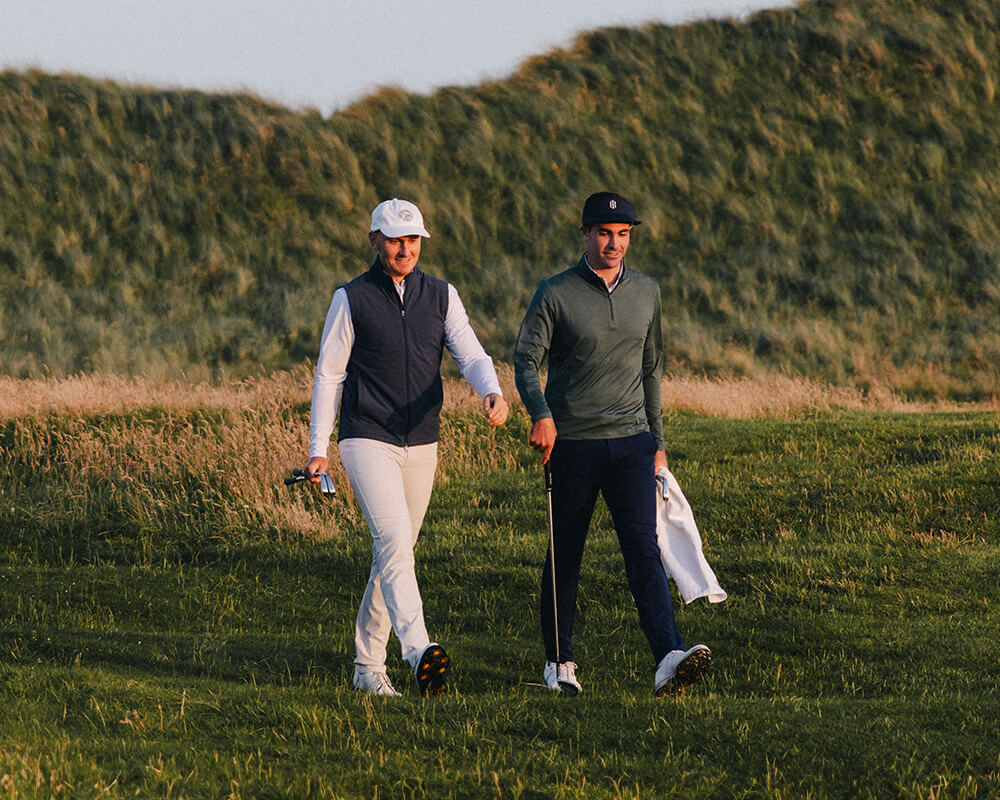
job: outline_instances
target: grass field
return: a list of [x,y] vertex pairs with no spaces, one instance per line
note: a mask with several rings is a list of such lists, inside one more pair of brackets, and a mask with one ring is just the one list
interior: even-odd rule
[[[790,382],[783,391],[743,388],[677,382],[666,418],[668,457],[697,514],[709,558],[730,598],[719,606],[699,601],[676,610],[687,640],[710,644],[716,657],[707,680],[676,699],[652,696],[652,662],[640,633],[606,510],[599,508],[585,558],[576,641],[584,694],[572,700],[542,690],[537,585],[546,538],[543,485],[521,412],[499,432],[480,423],[461,387],[449,384],[439,480],[416,555],[429,627],[455,658],[452,694],[421,700],[394,650],[388,666],[403,698],[373,699],[351,691],[353,618],[371,558],[368,535],[341,473],[334,472],[343,495],[333,504],[308,491],[286,491],[279,479],[302,460],[307,435],[308,379],[299,372],[253,383],[196,391],[116,382],[8,382],[0,420],[0,795],[6,797],[441,797],[988,798],[1000,794],[1000,658],[1000,532],[997,521],[1000,418],[995,410],[899,411],[890,396],[865,400]],[[739,397],[735,408],[710,406],[713,395]]]

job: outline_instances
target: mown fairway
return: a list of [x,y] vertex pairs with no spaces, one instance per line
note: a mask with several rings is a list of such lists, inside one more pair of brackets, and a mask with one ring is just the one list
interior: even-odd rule
[[716,653],[709,679],[676,700],[652,697],[652,664],[636,620],[606,510],[598,512],[585,559],[577,640],[584,694],[572,701],[538,687],[543,656],[537,628],[537,582],[546,536],[541,472],[524,442],[525,418],[493,433],[461,407],[446,414],[440,480],[417,553],[429,626],[455,657],[454,691],[443,699],[421,700],[394,652],[389,672],[406,696],[375,701],[351,691],[353,617],[370,559],[368,534],[346,491],[336,504],[279,485],[283,472],[301,461],[308,409],[301,401],[266,397],[243,408],[136,408],[94,416],[17,416],[0,423],[0,641],[0,790],[8,797],[874,797],[994,797],[1000,790],[998,663],[998,415],[989,413],[907,415],[833,410],[789,419],[730,420],[673,412],[667,418],[670,462],[699,517],[708,555],[731,599],[719,607],[700,601],[677,611],[688,642],[705,641]]

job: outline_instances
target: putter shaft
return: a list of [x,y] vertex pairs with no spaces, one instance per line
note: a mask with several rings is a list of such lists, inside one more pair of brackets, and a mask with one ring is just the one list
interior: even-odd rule
[[551,464],[547,461],[544,465],[544,472],[547,501],[547,510],[549,541],[549,549],[552,584],[553,610],[553,618],[555,637],[555,646],[557,671],[560,660],[559,643],[559,634],[556,587],[556,575],[554,545],[554,530],[552,496],[552,479]]

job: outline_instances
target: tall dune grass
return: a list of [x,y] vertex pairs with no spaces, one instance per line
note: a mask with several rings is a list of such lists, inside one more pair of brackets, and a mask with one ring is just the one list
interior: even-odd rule
[[324,312],[335,287],[368,265],[367,213],[382,198],[403,195],[421,204],[432,230],[421,264],[456,283],[491,353],[509,361],[517,326],[537,281],[579,257],[577,222],[582,201],[594,189],[614,188],[631,195],[645,221],[633,241],[633,264],[655,276],[662,288],[670,368],[679,373],[756,376],[771,372],[864,389],[883,384],[912,399],[988,400],[1000,379],[1000,167],[1000,114],[994,92],[1000,77],[1000,4],[993,0],[917,3],[907,0],[826,0],[755,15],[745,22],[716,20],[678,27],[607,28],[583,35],[569,48],[531,59],[507,79],[420,96],[386,88],[328,119],[267,104],[251,96],[132,89],[72,76],[3,72],[0,80],[0,373],[16,377],[61,377],[90,372],[210,382],[289,369],[316,354]]

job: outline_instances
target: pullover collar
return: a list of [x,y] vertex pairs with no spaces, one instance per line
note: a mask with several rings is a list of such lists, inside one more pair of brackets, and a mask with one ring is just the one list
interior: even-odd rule
[[610,294],[612,290],[616,288],[628,280],[628,274],[630,270],[624,260],[623,261],[618,276],[610,288],[599,275],[590,267],[585,253],[574,268],[577,273],[587,282],[596,288],[599,288],[602,292]]
[[620,282],[624,273],[625,265],[624,260],[623,260],[613,281],[609,285],[605,282],[589,263],[589,259],[585,253],[583,258],[589,269],[604,283],[609,294],[615,289]]

